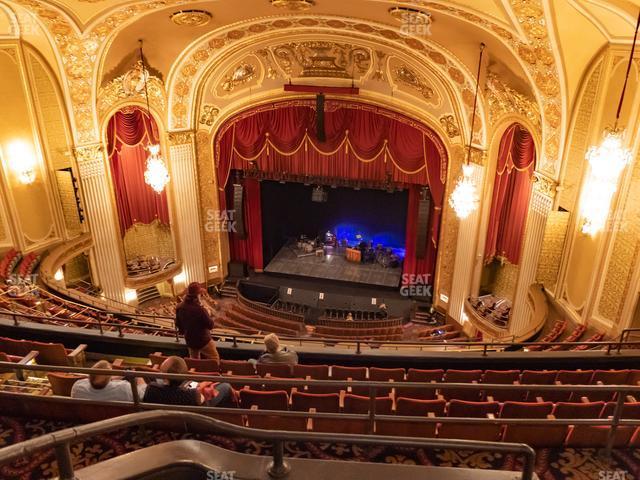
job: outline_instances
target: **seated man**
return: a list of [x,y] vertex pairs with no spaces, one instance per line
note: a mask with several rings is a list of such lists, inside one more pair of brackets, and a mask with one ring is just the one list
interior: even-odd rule
[[[120,401],[133,402],[133,394],[130,381],[119,379],[114,379],[109,375],[96,375],[92,374],[87,378],[76,381],[71,390],[71,397],[79,399],[105,401]],[[137,378],[137,385],[138,393],[140,400],[145,394],[146,384],[142,378]],[[111,364],[105,360],[101,360],[94,364],[92,368],[108,370],[112,368]]]
[[259,357],[257,361],[259,363],[283,363],[293,365],[298,364],[298,357],[296,352],[287,348],[286,346],[280,346],[278,335],[272,333],[265,336],[264,341],[266,352]]
[[[160,379],[150,383],[147,387],[143,400],[145,402],[172,405],[199,406],[201,405],[210,406],[231,407],[235,406],[234,399],[234,392],[228,383],[211,384],[211,382],[203,382],[201,386],[196,381],[171,380]],[[186,362],[181,357],[170,356],[160,366],[160,373],[188,375],[189,371]]]

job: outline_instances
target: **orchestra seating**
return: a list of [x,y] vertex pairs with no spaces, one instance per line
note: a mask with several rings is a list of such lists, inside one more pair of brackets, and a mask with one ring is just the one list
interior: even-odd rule
[[32,351],[38,352],[37,357],[38,364],[50,365],[71,366],[84,366],[85,360],[85,352],[87,345],[85,344],[78,345],[75,349],[68,349],[63,345],[59,343],[49,343],[26,340],[17,340],[10,338],[0,337],[0,352],[9,355],[23,357],[29,355]]

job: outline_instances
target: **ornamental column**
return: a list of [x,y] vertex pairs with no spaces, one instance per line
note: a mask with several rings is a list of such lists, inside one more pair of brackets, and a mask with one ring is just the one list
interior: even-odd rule
[[[456,252],[452,285],[449,309],[449,315],[465,327],[468,320],[464,312],[464,307],[465,299],[470,295],[471,283],[475,265],[475,258],[478,229],[481,213],[481,209],[477,208],[466,218],[460,220],[456,248]],[[484,175],[486,169],[481,165],[474,163],[469,163],[473,168],[471,176],[475,185],[479,186],[483,185]]]
[[204,283],[206,279],[204,257],[202,245],[202,231],[200,219],[200,211],[198,191],[198,180],[194,136],[193,132],[173,132],[169,134],[172,190],[175,200],[176,210],[174,216],[177,226],[177,235],[183,270],[185,286],[192,282]]
[[106,160],[103,146],[99,143],[76,147],[75,154],[78,166],[86,213],[93,240],[92,257],[96,269],[93,273],[97,278],[107,301],[112,300],[126,304],[124,278],[124,262],[122,256],[121,243],[109,187],[109,181],[106,170]]
[[520,263],[520,269],[509,326],[509,333],[517,337],[527,332],[532,313],[527,297],[529,288],[536,280],[536,274],[546,226],[548,218],[553,206],[553,201],[556,191],[556,183],[539,173],[535,172],[534,184],[527,219]]

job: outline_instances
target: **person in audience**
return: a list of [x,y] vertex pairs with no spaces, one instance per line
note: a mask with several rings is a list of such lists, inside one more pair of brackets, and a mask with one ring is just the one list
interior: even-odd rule
[[[105,401],[123,401],[130,402],[134,401],[132,387],[129,381],[120,379],[113,379],[111,375],[105,374],[91,374],[88,378],[77,380],[73,386],[71,392],[71,397],[79,399]],[[138,393],[140,400],[145,394],[146,384],[142,378],[138,378],[136,381]],[[94,364],[92,368],[96,369],[111,370],[112,366],[107,360],[101,360]]]
[[[227,383],[198,382],[190,381],[160,379],[149,383],[143,398],[143,402],[171,405],[198,406],[210,406],[231,407],[235,406],[235,395],[231,386]],[[160,373],[187,375],[189,371],[186,363],[182,357],[170,356],[160,366]]]
[[298,357],[296,352],[285,346],[281,346],[278,336],[274,333],[270,333],[264,337],[264,343],[266,351],[257,359],[257,363],[284,363],[294,365],[298,363]]
[[214,322],[207,310],[201,303],[200,296],[206,292],[197,282],[193,282],[188,286],[187,293],[184,300],[176,309],[176,327],[180,334],[184,335],[189,352],[190,357],[196,359],[203,358],[216,360],[220,359],[215,343],[211,337],[210,330],[214,328]]

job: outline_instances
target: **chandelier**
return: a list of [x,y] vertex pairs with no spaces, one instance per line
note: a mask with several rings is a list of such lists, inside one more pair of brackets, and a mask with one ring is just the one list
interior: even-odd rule
[[586,155],[589,166],[589,172],[583,187],[580,203],[580,212],[583,219],[581,230],[584,234],[594,236],[606,227],[611,205],[618,186],[620,176],[627,165],[631,163],[632,157],[631,151],[623,144],[624,131],[618,128],[618,123],[623,103],[634,54],[638,31],[640,24],[640,13],[639,13],[624,82],[618,106],[613,129],[606,129],[600,145],[590,147]]
[[458,179],[456,186],[449,199],[449,203],[460,219],[465,219],[478,208],[479,202],[479,197],[475,183],[472,177],[473,171],[473,167],[470,163],[471,157],[471,151],[474,131],[479,84],[483,53],[486,44],[481,43],[476,82],[476,86],[468,148],[465,164],[463,166],[463,174]]
[[[147,148],[149,152],[149,156],[146,162],[146,168],[144,174],[145,183],[151,187],[156,193],[161,194],[170,180],[170,176],[166,165],[160,154],[160,144],[150,144]],[[144,83],[144,88],[147,110],[147,114],[150,120],[152,117],[150,107],[148,89],[148,75],[143,75]],[[143,42],[140,39],[140,61],[144,72]]]

